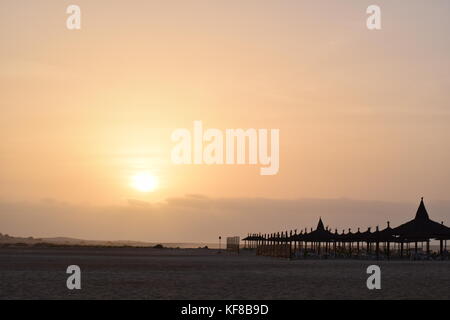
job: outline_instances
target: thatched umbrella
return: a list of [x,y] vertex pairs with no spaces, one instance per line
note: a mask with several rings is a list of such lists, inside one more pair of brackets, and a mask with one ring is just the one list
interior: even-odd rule
[[441,224],[430,219],[424,203],[423,197],[418,208],[416,215],[414,219],[393,229],[393,235],[399,236],[403,238],[407,241],[416,241],[427,240],[438,237],[443,236],[449,235],[450,229],[442,224]]
[[[447,240],[450,240],[450,228],[447,228],[448,230],[446,234],[442,234],[436,237],[437,238],[435,239],[440,241],[440,255],[443,256],[444,250],[444,240],[445,242],[445,251],[447,248]],[[442,223],[441,221],[441,225],[444,225],[443,221]]]
[[399,238],[401,242],[414,242],[416,251],[417,253],[417,243],[421,241],[427,241],[427,254],[429,255],[430,251],[429,244],[431,239],[441,239],[450,236],[450,228],[443,225],[430,219],[424,203],[423,198],[422,198],[418,209],[416,215],[414,219],[392,230],[393,235]]
[[247,248],[247,241],[249,241],[249,237],[251,235],[248,235],[248,236],[243,238],[242,241],[244,241],[244,247]]
[[250,234],[248,234],[247,237],[243,238],[243,240],[245,244],[245,248],[250,248],[252,247],[252,243],[254,236]]
[[336,228],[334,233],[332,233],[333,249],[335,257],[337,254],[338,247],[339,245],[339,250],[342,250],[342,246],[343,242],[345,239],[345,235],[343,234],[339,234],[337,229]]
[[265,240],[265,238],[260,234],[249,234],[248,236],[243,239],[242,240],[246,242],[250,242],[250,248],[256,248],[261,242]]
[[293,235],[292,236],[291,240],[295,242],[293,243],[297,243],[298,241],[298,249],[301,250],[303,249],[302,243],[304,240],[305,236],[307,233],[307,231],[305,231],[305,234],[303,230],[301,230],[299,234],[298,232],[297,234],[297,230],[295,230],[295,234]]
[[303,237],[303,240],[307,242],[317,243],[318,245],[318,253],[320,254],[321,247],[321,243],[325,242],[329,242],[333,241],[334,237],[334,236],[331,232],[326,229],[325,228],[322,219],[320,218],[316,229]]
[[[344,230],[341,238],[344,243],[348,243],[348,251],[350,258],[352,255],[352,243],[355,242],[355,234],[351,232],[351,228],[349,228],[347,234],[344,233]],[[345,245],[344,246],[345,248]]]
[[357,246],[357,255],[359,258],[360,250],[360,243],[362,240],[362,232],[361,234],[360,229],[359,227],[357,231],[353,236],[353,241],[356,242]]
[[379,246],[381,237],[381,233],[379,229],[379,225],[378,227],[377,225],[376,230],[371,236],[369,239],[370,241],[375,243],[376,247],[375,249],[377,261],[379,258],[380,249]]
[[369,227],[366,232],[361,233],[360,238],[360,239],[362,242],[366,242],[367,247],[366,248],[366,252],[368,255],[371,251],[371,246],[370,244],[373,238],[371,230],[371,227]]
[[325,228],[322,220],[320,217],[316,230],[313,231],[304,236],[304,239],[308,241],[323,242],[329,241],[333,240],[333,234]]
[[390,246],[391,242],[396,242],[397,240],[394,236],[394,232],[392,228],[390,227],[390,223],[388,220],[387,225],[387,227],[379,232],[378,236],[378,240],[385,243],[386,251],[386,255],[389,260],[390,257]]

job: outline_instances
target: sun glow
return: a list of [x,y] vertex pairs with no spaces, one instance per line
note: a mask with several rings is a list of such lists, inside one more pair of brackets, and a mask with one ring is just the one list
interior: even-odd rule
[[137,174],[132,177],[132,184],[131,182],[132,187],[138,191],[143,192],[151,192],[155,190],[158,186],[159,182],[157,177],[147,172],[142,172]]

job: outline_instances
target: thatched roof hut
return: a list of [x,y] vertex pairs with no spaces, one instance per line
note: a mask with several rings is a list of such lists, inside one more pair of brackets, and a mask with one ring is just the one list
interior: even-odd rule
[[392,234],[397,237],[401,239],[405,242],[409,242],[424,241],[431,239],[441,239],[446,237],[450,237],[450,228],[443,225],[430,219],[426,208],[424,202],[423,197],[418,208],[415,218],[412,220],[407,222],[392,230]]
[[305,235],[302,239],[303,241],[314,242],[329,242],[333,240],[334,239],[334,235],[329,231],[325,229],[322,219],[320,217],[316,230],[313,231]]

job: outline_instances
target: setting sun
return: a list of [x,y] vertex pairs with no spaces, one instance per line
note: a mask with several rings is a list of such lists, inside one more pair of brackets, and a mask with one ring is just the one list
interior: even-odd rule
[[131,182],[132,187],[138,191],[143,192],[151,192],[155,190],[158,186],[158,181],[157,177],[149,173],[145,172],[142,172],[137,174],[132,177],[132,184]]

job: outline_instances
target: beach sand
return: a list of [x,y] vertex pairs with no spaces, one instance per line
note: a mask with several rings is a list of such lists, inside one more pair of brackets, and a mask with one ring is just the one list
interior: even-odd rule
[[[108,248],[75,247],[61,248],[33,248],[0,248],[0,299],[450,299],[450,262],[368,261],[346,260],[304,260],[290,261],[283,259],[255,256],[253,252],[243,252],[240,256],[223,253],[218,255],[217,250],[197,249]],[[369,291],[366,286],[367,277],[366,268],[372,264],[380,265],[382,273],[382,290]],[[69,265],[79,265],[82,271],[81,281],[82,289],[70,291],[66,286],[67,277],[66,270]]]

